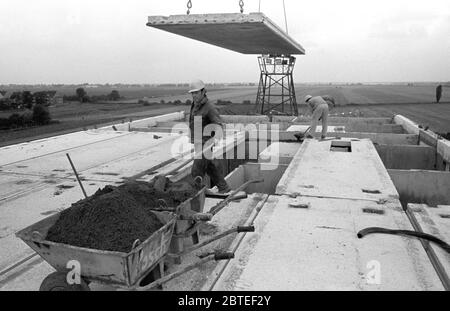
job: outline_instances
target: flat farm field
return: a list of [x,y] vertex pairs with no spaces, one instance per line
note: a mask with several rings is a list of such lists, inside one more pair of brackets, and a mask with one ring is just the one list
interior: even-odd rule
[[[123,98],[118,102],[87,103],[81,104],[76,102],[60,104],[50,107],[52,119],[59,121],[50,125],[16,130],[0,131],[0,146],[81,130],[86,127],[90,127],[147,117],[177,111],[189,111],[189,105],[173,105],[174,101],[179,100],[183,103],[190,98],[186,86],[168,87],[124,86],[118,87],[101,86],[86,88],[88,95],[96,95],[107,94],[116,88]],[[435,84],[419,85],[296,85],[296,95],[300,114],[306,114],[307,108],[303,101],[304,95],[331,95],[335,97],[337,106],[329,112],[333,115],[364,117],[391,117],[396,114],[401,114],[422,125],[427,126],[435,132],[444,133],[450,132],[450,87],[444,87],[441,103],[435,104]],[[221,114],[255,114],[255,102],[257,87],[253,86],[218,86],[208,88],[208,96],[212,102],[226,101],[231,103],[217,105]],[[78,86],[37,86],[33,87],[14,89],[8,89],[8,91],[28,90],[34,92],[41,90],[55,90],[61,95],[73,95]],[[6,118],[13,113],[24,113],[24,109],[19,111],[0,111],[0,117]],[[146,96],[152,104],[148,106],[138,105],[138,100]]]
[[[308,109],[303,101],[304,96],[308,94],[313,96],[318,95],[332,95],[336,100],[337,106],[330,111],[330,115],[341,116],[370,117],[392,117],[396,114],[401,114],[422,125],[427,126],[435,132],[444,133],[450,132],[450,88],[444,88],[444,92],[439,104],[436,103],[435,94],[435,85],[428,85],[409,86],[405,85],[360,85],[326,86],[314,86],[302,85],[296,87],[296,95],[299,108],[299,114],[303,115],[308,114]],[[234,103],[219,106],[221,113],[226,114],[255,114],[255,105],[246,105],[238,104],[240,101],[249,100],[254,104],[257,90],[254,90],[253,99],[249,95],[237,97],[232,97],[233,93],[229,95]],[[234,91],[230,89],[230,94]],[[229,100],[224,97],[223,100]]]

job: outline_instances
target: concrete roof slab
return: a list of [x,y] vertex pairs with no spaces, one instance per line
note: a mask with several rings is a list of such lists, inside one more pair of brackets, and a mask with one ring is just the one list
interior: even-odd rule
[[[304,203],[308,203],[310,208],[293,208],[288,204],[299,200],[285,196],[270,196],[255,221],[255,233],[246,235],[235,252],[235,259],[230,261],[212,290],[277,290],[281,291],[298,290],[444,290],[442,285],[418,240],[380,234],[357,239],[357,234],[361,229],[374,226],[412,230],[411,225],[399,204],[394,208],[384,208],[384,214],[365,213],[363,209],[369,206],[376,209],[381,209],[377,204],[364,201],[325,199],[321,198],[299,198]],[[379,281],[371,277],[374,263],[379,267]]]
[[[344,197],[349,198],[371,200],[398,200],[398,194],[372,142],[365,140],[359,140],[355,141],[349,138],[321,141],[310,139],[305,140],[277,185],[276,194]],[[333,152],[332,145],[347,144],[351,147],[351,152]]]
[[200,14],[161,16],[149,16],[147,26],[153,27],[186,37],[245,54],[265,54],[284,55],[305,54],[304,48],[262,13],[251,13],[247,15],[238,13],[227,13],[223,14]]

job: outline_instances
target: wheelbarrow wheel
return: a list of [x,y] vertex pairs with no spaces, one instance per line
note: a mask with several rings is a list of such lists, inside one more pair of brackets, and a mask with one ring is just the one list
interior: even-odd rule
[[91,291],[86,281],[81,278],[80,284],[71,284],[67,283],[67,279],[66,278],[67,274],[62,272],[53,272],[46,277],[42,282],[40,286],[40,291]]

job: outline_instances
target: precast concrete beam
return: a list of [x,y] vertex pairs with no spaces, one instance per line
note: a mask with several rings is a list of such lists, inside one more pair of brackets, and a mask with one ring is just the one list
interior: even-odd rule
[[277,186],[276,193],[280,195],[302,196],[333,197],[357,199],[373,201],[384,200],[390,201],[398,199],[399,195],[386,170],[373,144],[369,140],[355,141],[348,139],[320,141],[308,139],[303,142]]
[[[255,221],[255,233],[246,235],[235,252],[235,256],[221,272],[212,274],[219,276],[213,286],[202,289],[251,291],[268,290],[288,291],[297,290],[444,290],[419,240],[399,237],[394,235],[374,234],[359,239],[356,234],[362,229],[369,227],[379,227],[408,230],[413,229],[406,215],[402,210],[399,203],[387,208],[371,202],[307,197],[269,196]],[[374,269],[381,272],[371,279]],[[299,208],[301,204],[308,207]]]
[[417,124],[412,121],[409,119],[401,115],[395,115],[394,118],[394,122],[397,124],[402,125],[404,129],[407,133],[419,135],[419,131],[420,129]]

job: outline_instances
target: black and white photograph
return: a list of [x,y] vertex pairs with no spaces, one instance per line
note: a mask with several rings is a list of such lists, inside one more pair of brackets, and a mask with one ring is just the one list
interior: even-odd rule
[[0,292],[57,291],[145,292],[172,309],[273,309],[300,292],[444,292],[450,290],[450,2],[446,0],[314,0],[89,0],[0,0]]

